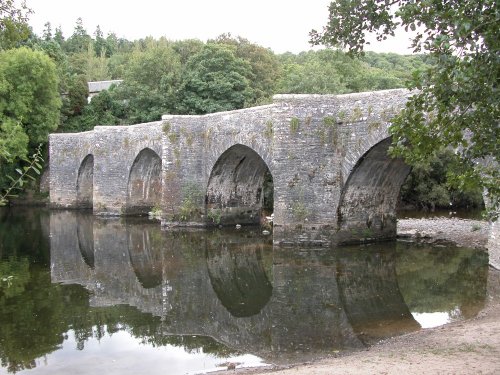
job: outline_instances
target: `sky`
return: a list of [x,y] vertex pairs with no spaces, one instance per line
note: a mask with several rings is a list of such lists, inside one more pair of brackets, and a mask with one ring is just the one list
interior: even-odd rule
[[[308,33],[313,29],[320,30],[328,21],[328,5],[331,0],[315,0],[301,1],[279,0],[144,0],[138,1],[120,0],[27,0],[27,5],[35,12],[30,17],[30,24],[38,35],[42,35],[45,23],[50,22],[53,30],[60,25],[66,38],[72,34],[78,17],[82,18],[84,26],[89,34],[93,34],[98,24],[106,37],[109,32],[114,32],[117,36],[132,40],[153,36],[157,38],[164,36],[169,40],[198,39],[204,41],[215,38],[222,33],[230,33],[234,36],[241,36],[261,46],[272,49],[276,53],[292,52],[297,53],[311,49]],[[377,42],[373,39],[371,46],[365,49],[379,52],[393,52],[407,54],[411,52],[406,47],[409,43],[405,34],[399,32],[397,37],[384,43]]]

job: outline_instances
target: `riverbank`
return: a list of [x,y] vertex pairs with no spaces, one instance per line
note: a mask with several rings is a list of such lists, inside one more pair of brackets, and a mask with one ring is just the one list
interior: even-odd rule
[[[333,356],[311,363],[302,364],[286,368],[237,369],[231,373],[242,375],[259,375],[263,374],[282,375],[384,374],[493,374],[500,374],[500,271],[490,267],[488,281],[486,308],[475,318],[408,334],[386,340],[365,350],[338,357]],[[398,237],[421,241],[433,242],[448,241],[460,246],[484,249],[488,241],[489,229],[488,223],[476,220],[436,218],[434,219],[406,219],[398,221]]]
[[445,218],[435,217],[437,218],[419,219],[402,219],[398,220],[398,226],[397,230],[398,238],[410,238],[414,240],[429,242],[435,242],[444,241],[451,242],[458,246],[480,249],[485,249],[487,245],[490,228],[489,223],[485,221],[455,218]]

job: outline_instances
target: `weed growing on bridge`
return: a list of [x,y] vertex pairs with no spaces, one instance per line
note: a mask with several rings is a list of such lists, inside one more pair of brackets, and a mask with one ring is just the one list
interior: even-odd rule
[[323,118],[323,124],[327,126],[333,127],[334,126],[336,122],[334,117],[330,116],[327,116]]
[[395,107],[390,107],[382,110],[381,115],[382,120],[385,122],[391,122],[394,117],[396,116],[397,112],[394,108]]
[[361,108],[359,107],[355,107],[352,111],[349,121],[352,122],[357,122],[363,119],[363,112]]
[[341,110],[338,114],[338,120],[339,124],[341,124],[346,121],[347,117],[347,112],[345,110]]
[[295,135],[298,131],[300,126],[300,122],[298,118],[296,117],[295,117],[290,120],[290,130],[291,134]]
[[179,136],[178,133],[172,132],[173,133],[169,133],[168,137],[171,143],[175,143],[179,140]]
[[266,125],[266,130],[265,128],[264,135],[265,137],[270,139],[272,138],[274,133],[273,124],[272,120],[268,120],[265,125]]
[[180,149],[177,147],[176,146],[173,150],[174,155],[175,159],[175,164],[179,169],[181,161],[180,156]]
[[186,144],[190,147],[192,146],[193,142],[193,138],[192,134],[187,134],[186,139]]
[[372,238],[374,236],[374,232],[373,230],[369,228],[366,228],[362,230],[362,235],[363,239],[367,240]]
[[192,220],[198,216],[199,216],[199,208],[204,197],[204,193],[197,185],[193,183],[185,184],[181,189],[183,197],[179,210],[177,217],[179,221],[186,222]]
[[222,216],[222,210],[220,209],[211,209],[207,211],[207,216],[212,222],[213,223],[217,225],[220,224]]
[[168,122],[164,122],[163,125],[162,129],[165,134],[168,134],[170,132],[171,128],[171,124]]
[[316,133],[322,144],[331,143],[333,147],[336,147],[338,135],[338,127],[334,117],[330,116],[323,117],[323,125],[317,129]]
[[303,202],[301,201],[296,201],[292,206],[292,213],[295,219],[300,222],[304,222],[309,215],[310,213]]
[[371,132],[372,132],[378,129],[382,126],[382,123],[379,121],[373,121],[368,124],[368,131]]

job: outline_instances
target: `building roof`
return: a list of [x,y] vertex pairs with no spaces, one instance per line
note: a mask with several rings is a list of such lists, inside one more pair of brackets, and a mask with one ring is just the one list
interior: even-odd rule
[[121,84],[124,80],[108,80],[106,81],[96,81],[88,82],[88,84],[89,94],[96,93],[98,93],[104,90],[106,90],[110,88],[110,86],[114,84],[117,85]]

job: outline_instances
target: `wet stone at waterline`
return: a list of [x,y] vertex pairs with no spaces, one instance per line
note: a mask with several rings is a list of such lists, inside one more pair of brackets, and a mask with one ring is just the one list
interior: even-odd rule
[[78,369],[82,373],[104,372],[170,374],[198,373],[219,368],[221,364],[236,363],[243,365],[286,364],[306,361],[364,347],[385,338],[476,315],[485,304],[488,254],[463,248],[432,247],[402,242],[332,248],[273,248],[272,239],[257,228],[162,231],[157,221],[99,218],[82,212],[26,210],[0,210],[0,373],[37,371],[46,374],[70,373]]

